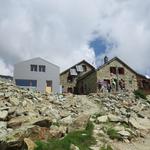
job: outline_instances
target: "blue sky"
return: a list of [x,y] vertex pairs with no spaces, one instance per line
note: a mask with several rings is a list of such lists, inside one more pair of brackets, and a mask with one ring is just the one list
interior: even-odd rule
[[93,48],[95,52],[96,57],[100,55],[105,52],[105,51],[107,47],[106,42],[101,38],[97,38],[95,39],[89,43],[91,49],[92,48]]

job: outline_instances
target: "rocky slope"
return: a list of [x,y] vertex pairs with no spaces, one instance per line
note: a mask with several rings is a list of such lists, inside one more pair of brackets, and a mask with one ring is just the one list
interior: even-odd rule
[[[37,140],[41,140],[46,141],[50,138],[62,138],[69,132],[77,130],[81,130],[85,128],[88,121],[92,121],[95,127],[94,126],[93,136],[97,139],[97,144],[92,146],[91,149],[95,150],[99,150],[101,146],[110,144],[114,148],[119,150],[119,144],[123,145],[125,143],[134,143],[138,139],[144,140],[149,135],[150,127],[150,97],[148,100],[140,99],[135,99],[133,93],[128,93],[110,94],[106,93],[98,94],[91,94],[87,96],[71,95],[73,94],[63,95],[50,95],[39,93],[35,91],[22,89],[17,87],[12,83],[4,81],[0,81],[0,149],[3,150],[12,149],[10,150],[28,149],[32,150],[35,146],[33,142]],[[121,146],[120,150],[127,150],[125,148],[123,149]],[[117,143],[118,144],[117,149],[116,147]]]

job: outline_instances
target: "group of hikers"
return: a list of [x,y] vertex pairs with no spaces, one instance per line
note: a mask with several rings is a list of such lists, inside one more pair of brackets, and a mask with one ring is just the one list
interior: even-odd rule
[[120,90],[124,90],[125,88],[125,83],[123,79],[118,80],[116,79],[113,79],[109,80],[101,80],[97,82],[98,84],[98,88],[100,92],[114,92]]

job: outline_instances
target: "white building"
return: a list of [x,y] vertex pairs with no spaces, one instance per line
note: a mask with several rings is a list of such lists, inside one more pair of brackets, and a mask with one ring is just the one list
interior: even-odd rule
[[59,67],[41,58],[36,58],[17,63],[14,67],[14,81],[18,86],[26,88],[33,88],[41,92],[45,92],[46,91],[49,93],[53,92],[54,93],[59,93],[60,91],[60,82],[59,75],[60,71]]

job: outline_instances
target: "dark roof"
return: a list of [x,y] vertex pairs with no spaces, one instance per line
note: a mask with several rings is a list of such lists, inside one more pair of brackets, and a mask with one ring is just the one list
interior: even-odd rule
[[117,57],[115,57],[113,58],[106,63],[102,65],[95,70],[93,72],[93,70],[87,73],[78,79],[79,80],[86,78],[86,77],[96,71],[100,70],[101,69],[115,60],[119,61],[119,62],[125,66],[138,76],[139,76],[148,80],[150,80],[150,79],[146,78],[145,76],[138,73],[129,66],[127,64]]
[[97,68],[97,71],[101,69],[115,60],[119,61],[121,63],[129,69],[134,73],[137,75],[139,74],[129,66],[127,64],[117,57],[115,57],[113,58],[106,63],[101,66]]
[[59,74],[61,75],[65,73],[70,70],[70,69],[76,67],[74,66],[78,65],[82,63],[85,63],[91,67],[93,71],[94,70],[95,70],[94,66],[91,65],[91,64],[84,60],[83,60],[78,63],[67,69],[61,73]]
[[13,77],[12,76],[4,75],[0,75],[0,78],[8,80],[13,80]]
[[83,79],[95,72],[96,72],[96,69],[94,69],[81,76],[77,79],[78,81]]
[[150,78],[148,78],[145,76],[141,74],[137,73],[138,76],[147,80],[150,81]]

